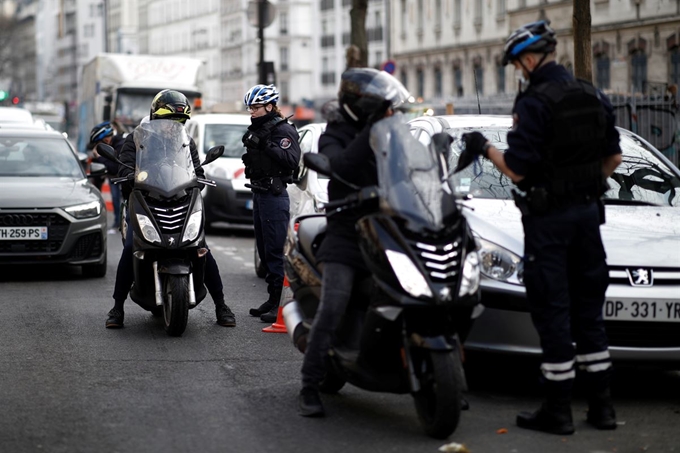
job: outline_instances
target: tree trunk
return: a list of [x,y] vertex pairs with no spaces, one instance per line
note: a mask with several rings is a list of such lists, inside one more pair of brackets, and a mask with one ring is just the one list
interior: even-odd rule
[[573,6],[574,54],[574,73],[577,78],[583,79],[592,82],[592,57],[590,0],[574,0]]
[[352,7],[350,12],[351,22],[351,28],[350,47],[347,49],[346,58],[347,67],[364,67],[368,66],[368,61],[367,40],[365,23],[368,4],[368,0],[352,0]]

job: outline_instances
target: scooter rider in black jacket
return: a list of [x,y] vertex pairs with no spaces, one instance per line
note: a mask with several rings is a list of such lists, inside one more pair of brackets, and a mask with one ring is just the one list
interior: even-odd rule
[[[124,247],[118,266],[113,296],[115,305],[107,314],[106,328],[118,328],[123,327],[124,317],[124,304],[134,280],[132,248],[133,244],[133,234],[131,225],[128,221]],[[141,122],[159,119],[170,119],[178,121],[184,124],[191,115],[191,107],[187,99],[182,93],[171,90],[163,90],[156,95],[151,105],[150,116]],[[215,304],[217,323],[222,326],[231,327],[236,326],[235,315],[224,302],[223,286],[216,261],[209,250],[206,256],[205,275],[204,282]],[[133,173],[136,165],[136,147],[133,133],[126,137],[119,158],[121,162],[132,167],[120,166],[119,171],[119,176],[123,177]],[[190,151],[196,174],[200,178],[204,178],[204,171],[200,165],[200,161],[194,140],[190,138]],[[132,189],[126,184],[123,188],[123,195],[127,200]]]
[[[329,157],[333,172],[344,180],[359,187],[377,185],[378,181],[375,157],[369,143],[371,124],[393,113],[393,100],[408,98],[407,91],[399,81],[387,73],[370,68],[350,68],[342,74],[338,98],[338,108],[327,111],[327,126],[319,141],[319,152]],[[358,245],[359,239],[355,226],[363,213],[356,209],[347,209],[327,217],[326,235],[316,255],[317,260],[321,263],[323,275],[321,301],[309,334],[302,367],[302,388],[298,399],[299,413],[303,416],[324,416],[324,410],[319,394],[319,384],[324,376],[324,357],[328,350],[333,336],[338,327],[349,301],[354,283],[369,276]],[[332,177],[328,185],[329,201],[340,200],[356,192],[352,188]]]

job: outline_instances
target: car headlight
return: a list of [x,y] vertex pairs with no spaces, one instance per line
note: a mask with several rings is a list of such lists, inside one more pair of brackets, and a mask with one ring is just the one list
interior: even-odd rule
[[202,211],[200,210],[191,214],[187,223],[185,227],[184,232],[182,239],[182,243],[187,242],[193,241],[198,237],[200,230],[202,219]]
[[102,204],[98,201],[95,201],[84,204],[77,205],[64,208],[65,211],[72,216],[77,219],[93,218],[99,216],[102,211]]
[[417,297],[423,296],[430,297],[433,295],[428,283],[421,272],[407,255],[403,253],[390,250],[386,250],[386,255],[391,266],[402,288],[412,296]]
[[151,221],[147,216],[140,214],[136,214],[137,220],[144,238],[150,243],[161,242],[160,236],[158,232]]
[[461,297],[474,294],[478,290],[480,282],[480,273],[479,258],[476,251],[472,251],[467,254],[463,267],[461,283],[458,296]]
[[506,249],[489,241],[480,238],[476,238],[480,246],[479,254],[482,274],[495,280],[519,285],[523,284],[523,267],[521,257]]

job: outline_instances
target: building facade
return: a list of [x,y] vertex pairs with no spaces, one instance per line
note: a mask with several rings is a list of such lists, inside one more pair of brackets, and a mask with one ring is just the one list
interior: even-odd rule
[[[572,0],[396,0],[391,3],[391,48],[398,75],[415,97],[440,106],[447,103],[468,107],[475,105],[477,94],[493,109],[495,104],[507,106],[516,91],[516,81],[512,66],[503,67],[500,63],[505,39],[509,33],[523,24],[540,19],[549,19],[558,36],[557,59],[569,69],[573,68]],[[617,0],[591,0],[593,60],[593,82],[602,89],[628,93],[633,92],[652,93],[680,81],[680,3],[668,0],[639,0],[630,2]]]
[[106,28],[108,33],[105,51],[114,53],[135,54],[139,53],[139,39],[138,35],[139,27],[139,4],[138,0],[109,0],[106,3]]

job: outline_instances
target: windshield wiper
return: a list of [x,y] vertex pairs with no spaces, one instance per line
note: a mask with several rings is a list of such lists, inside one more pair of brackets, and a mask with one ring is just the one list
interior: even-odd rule
[[603,203],[606,205],[613,205],[636,206],[663,206],[658,204],[646,201],[636,200],[630,200],[610,198],[602,198]]

